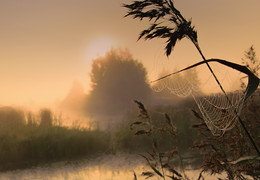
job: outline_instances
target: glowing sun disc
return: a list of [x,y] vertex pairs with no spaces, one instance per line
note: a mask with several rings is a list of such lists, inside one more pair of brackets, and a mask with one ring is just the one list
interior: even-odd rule
[[87,49],[87,59],[90,60],[96,59],[96,58],[104,56],[114,45],[115,47],[115,41],[109,38],[99,38],[92,41]]

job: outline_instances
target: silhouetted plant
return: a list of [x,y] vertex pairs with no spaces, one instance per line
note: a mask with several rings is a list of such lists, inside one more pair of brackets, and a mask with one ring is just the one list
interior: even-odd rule
[[[157,176],[163,179],[169,178],[177,180],[186,177],[185,172],[178,172],[176,162],[174,162],[174,158],[180,158],[180,162],[181,160],[180,156],[178,153],[178,149],[176,145],[170,146],[166,149],[160,147],[160,141],[167,141],[164,136],[170,137],[172,142],[176,140],[177,133],[177,129],[168,114],[164,114],[164,123],[159,124],[154,122],[153,120],[142,103],[138,101],[134,101],[138,106],[139,110],[138,121],[133,122],[130,126],[131,129],[135,131],[136,136],[144,135],[149,136],[152,140],[152,151],[147,153],[146,155],[140,154],[140,156],[144,158],[152,171],[146,171],[142,172],[141,176],[143,176],[147,179],[152,177]],[[135,179],[138,178],[134,172]]]
[[[211,62],[217,62],[246,74],[248,77],[248,84],[245,91],[244,100],[247,100],[258,87],[259,83],[259,78],[254,73],[250,71],[249,65],[243,66],[220,59],[211,59],[207,60],[203,54],[198,42],[197,33],[192,25],[190,20],[186,20],[182,15],[175,7],[172,0],[139,0],[132,3],[122,5],[129,10],[125,16],[125,17],[130,16],[141,20],[148,19],[151,23],[149,27],[141,32],[137,40],[144,38],[145,40],[157,38],[161,38],[166,39],[166,48],[165,46],[166,55],[169,56],[177,41],[186,38],[190,39],[197,49],[203,60],[200,62],[174,73],[169,74],[152,82],[155,82],[163,79],[178,73],[195,67],[205,63],[209,69],[227,100],[232,107],[232,103],[228,96],[209,64]],[[260,153],[257,146],[238,113],[234,107],[233,111],[241,125],[221,137],[212,137],[205,123],[204,123],[193,126],[200,130],[201,134],[205,136],[206,140],[201,144],[198,143],[195,147],[202,149],[206,147],[207,151],[206,156],[210,159],[204,159],[203,164],[203,170],[209,170],[213,173],[227,172],[229,179],[240,178],[244,178],[243,173],[251,175],[253,177],[259,177],[259,157],[255,157],[247,159],[248,164],[243,164],[244,160],[237,159],[244,155],[242,152],[237,155],[232,154],[233,149],[237,153],[236,149],[234,147],[238,146],[242,148],[241,144],[234,142],[233,138],[237,138],[238,135],[241,136],[241,131],[235,131],[239,128],[242,128],[248,137],[256,152],[260,157]],[[215,148],[215,143],[221,143],[228,146],[222,149]],[[247,53],[247,58],[255,58],[255,54],[251,52]],[[231,152],[231,159],[238,161],[233,166],[228,157]],[[140,134],[149,134],[150,130],[147,131],[141,130]],[[240,137],[241,143],[246,141],[244,137]],[[199,179],[203,178],[201,172]],[[245,168],[246,165],[251,168]],[[203,131],[207,131],[206,135]],[[198,112],[196,115],[199,116]],[[215,142],[212,144],[211,141]],[[235,165],[239,164],[239,166]]]
[[[202,155],[203,160],[201,166],[202,169],[200,175],[199,179],[203,178],[203,172],[209,172],[212,174],[221,174],[225,173],[228,179],[246,179],[250,177],[254,179],[260,179],[260,158],[256,156],[252,156],[254,150],[251,145],[248,141],[244,131],[240,125],[235,126],[232,130],[228,131],[222,136],[211,136],[210,132],[199,113],[194,110],[192,110],[195,117],[202,122],[192,125],[194,126],[191,127],[197,129],[199,134],[201,138],[194,142],[193,149],[198,149]],[[258,147],[260,144],[259,137],[259,131],[260,123],[258,110],[255,108],[256,104],[253,100],[252,101],[253,97],[251,97],[245,106],[246,106],[243,110],[242,115],[244,121],[250,133],[256,140]],[[258,97],[254,96],[254,98],[259,100],[260,97],[258,93]],[[253,109],[251,114],[249,109]],[[247,116],[249,112],[252,116]]]
[[191,26],[191,20],[186,20],[182,15],[175,7],[171,0],[143,0],[141,1],[135,1],[131,4],[124,4],[123,6],[129,10],[125,17],[129,16],[133,16],[134,19],[137,18],[141,20],[145,19],[149,19],[149,21],[153,21],[150,27],[140,33],[138,40],[142,38],[147,39],[161,38],[165,38],[167,43],[165,48],[167,57],[171,54],[173,48],[178,40],[185,38],[189,38],[193,43],[198,44],[197,36],[197,32],[194,30],[194,26]]
[[[128,13],[124,17],[131,16],[140,20],[147,19],[152,22],[150,25],[150,27],[141,32],[138,39],[145,38],[143,39],[166,38],[167,40],[167,44],[165,48],[167,57],[171,54],[172,50],[176,44],[177,41],[182,39],[186,37],[192,41],[195,46],[202,57],[203,61],[186,68],[178,72],[187,70],[195,67],[205,63],[209,69],[227,100],[232,107],[232,103],[227,94],[219,81],[209,64],[211,62],[217,62],[246,74],[248,75],[249,81],[246,89],[245,96],[245,100],[256,90],[259,84],[259,78],[254,75],[247,67],[243,66],[223,60],[219,59],[211,59],[207,60],[203,54],[199,45],[196,31],[194,30],[194,26],[191,25],[191,21],[186,20],[178,10],[176,9],[172,0],[141,0],[132,2],[131,4],[124,4],[123,6],[128,9]],[[249,139],[260,157],[260,152],[254,141],[249,133],[246,128],[236,109],[233,109],[234,113]],[[177,72],[165,76],[158,79],[154,81],[154,82],[168,77],[177,73]]]
[[[254,48],[253,45],[246,51],[245,50],[244,58],[242,58],[242,64],[244,64],[251,72],[257,76],[258,76],[258,72],[260,69],[260,63],[256,56],[256,53]],[[246,87],[246,85],[242,80],[243,79],[247,77],[242,77],[241,80],[241,84],[241,88],[245,89]]]

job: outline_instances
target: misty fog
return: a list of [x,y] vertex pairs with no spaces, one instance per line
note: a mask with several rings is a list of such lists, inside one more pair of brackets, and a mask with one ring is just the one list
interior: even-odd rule
[[112,49],[104,56],[93,60],[90,73],[91,83],[91,90],[86,94],[80,84],[76,82],[73,85],[71,89],[61,106],[66,109],[70,109],[76,113],[84,114],[84,115],[93,119],[99,123],[112,124],[122,120],[123,116],[129,111],[135,107],[133,101],[136,99],[147,103],[151,97],[152,91],[148,83],[147,74],[146,70],[143,65],[143,64],[134,59],[127,50]]

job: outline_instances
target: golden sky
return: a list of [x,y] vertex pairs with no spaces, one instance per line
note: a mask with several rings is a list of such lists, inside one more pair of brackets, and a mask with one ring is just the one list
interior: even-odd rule
[[[172,55],[167,59],[164,54],[164,42],[159,40],[143,41],[136,42],[139,33],[148,24],[129,18],[122,18],[126,12],[121,3],[130,3],[130,0],[8,0],[0,0],[0,99],[0,105],[48,105],[64,98],[75,81],[79,81],[88,90],[90,68],[92,59],[99,55],[102,56],[111,46],[124,48],[128,48],[134,58],[139,60],[148,68],[149,76],[153,78],[153,65],[160,60],[167,60],[172,65],[176,65],[180,68],[202,60],[192,44],[188,40],[184,40],[177,44]],[[200,45],[207,58],[220,58],[240,63],[245,51],[253,44],[259,58],[260,54],[260,0],[254,0],[184,0],[175,0],[175,5],[187,19],[191,19],[198,33]]]

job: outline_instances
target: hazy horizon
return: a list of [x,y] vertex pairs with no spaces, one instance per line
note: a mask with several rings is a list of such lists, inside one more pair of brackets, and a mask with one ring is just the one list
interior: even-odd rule
[[[170,67],[170,71],[177,68],[179,69],[202,60],[189,40],[184,40],[177,44],[171,56],[167,59],[164,53],[165,44],[162,40],[142,41],[136,42],[139,33],[146,27],[146,23],[123,17],[127,11],[122,7],[122,3],[127,3],[131,0],[116,0],[112,2],[103,0],[90,2],[81,0],[72,1],[66,0],[43,1],[27,0],[23,1],[15,0],[0,0],[0,21],[1,25],[0,34],[1,39],[0,46],[0,105],[7,105],[41,107],[50,107],[65,99],[75,81],[79,82],[83,87],[86,94],[89,90],[91,65],[93,59],[103,55],[112,47],[128,48],[131,54],[147,68],[149,80],[153,80],[162,69],[155,68],[163,61],[167,61],[166,65]],[[260,15],[258,9],[260,2],[255,0],[246,3],[242,0],[222,1],[210,1],[203,0],[195,1],[181,1],[175,0],[175,4],[187,19],[192,18],[192,22],[198,32],[199,41],[203,51],[208,58],[216,57],[240,63],[245,51],[253,44],[257,54],[260,49],[259,37],[260,25],[259,19]]]

